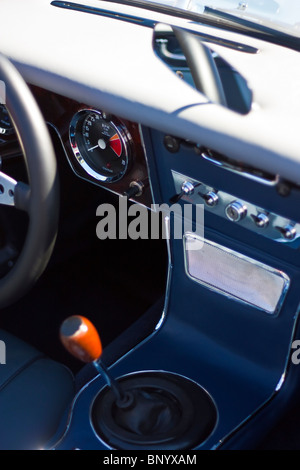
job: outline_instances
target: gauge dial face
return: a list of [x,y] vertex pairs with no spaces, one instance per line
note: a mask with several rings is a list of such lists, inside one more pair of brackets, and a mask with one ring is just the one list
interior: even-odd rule
[[0,104],[0,136],[3,135],[9,135],[13,133],[14,133],[14,128],[10,118],[8,112],[6,108],[3,104]]
[[125,174],[129,167],[131,156],[131,137],[124,126],[111,120],[105,119],[100,111],[90,110],[82,110],[73,117],[70,127],[70,141],[73,152],[77,160],[85,171],[91,176],[103,182],[114,182],[120,180]]

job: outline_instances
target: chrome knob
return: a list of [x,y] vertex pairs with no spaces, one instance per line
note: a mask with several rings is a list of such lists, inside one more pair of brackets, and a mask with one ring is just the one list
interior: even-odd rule
[[227,206],[225,210],[225,213],[228,219],[234,222],[238,222],[242,220],[247,214],[247,206],[243,203],[238,201],[234,201]]
[[281,234],[286,240],[290,240],[290,241],[294,240],[297,234],[296,228],[292,225],[290,224],[285,225],[287,226],[281,227],[275,227]]
[[256,215],[252,214],[251,216],[255,224],[258,228],[264,228],[268,226],[269,224],[269,218],[267,214],[263,213],[260,213]]
[[181,186],[181,192],[178,194],[177,194],[170,198],[170,201],[173,205],[173,203],[177,203],[183,196],[188,196],[193,194],[196,186],[199,186],[199,184],[195,185],[192,182],[188,181],[184,181]]
[[188,181],[186,181],[182,184],[181,189],[182,193],[185,195],[192,195],[194,191],[195,187],[195,186],[192,182]]
[[218,204],[219,200],[219,198],[216,192],[212,191],[211,191],[207,193],[203,195],[202,196],[202,197],[207,205],[210,207],[214,207]]

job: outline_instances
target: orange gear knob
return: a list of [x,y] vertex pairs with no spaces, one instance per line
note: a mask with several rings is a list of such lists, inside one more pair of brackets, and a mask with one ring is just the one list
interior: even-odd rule
[[99,359],[102,353],[102,345],[97,331],[91,321],[84,317],[79,315],[73,315],[75,316],[68,317],[62,324],[60,328],[60,339],[67,350],[74,356],[80,360],[87,363]]

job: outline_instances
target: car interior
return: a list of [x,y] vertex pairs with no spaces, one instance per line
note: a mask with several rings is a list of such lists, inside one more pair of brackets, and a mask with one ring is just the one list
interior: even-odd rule
[[[299,362],[292,359],[299,333],[300,198],[299,117],[300,40],[282,33],[274,37],[269,28],[266,32],[210,13],[206,16],[153,2],[115,0],[87,0],[83,3],[45,0],[2,0],[0,6],[0,225],[0,340],[6,351],[0,358],[0,450],[261,450],[299,449]],[[183,236],[174,237],[175,207]],[[136,236],[131,238],[123,226],[125,214],[127,228],[135,221]],[[147,214],[148,232],[142,232],[139,211]],[[103,219],[113,207],[115,231]],[[151,236],[151,226],[159,223],[159,236]],[[200,223],[195,215],[200,206],[203,219]]]

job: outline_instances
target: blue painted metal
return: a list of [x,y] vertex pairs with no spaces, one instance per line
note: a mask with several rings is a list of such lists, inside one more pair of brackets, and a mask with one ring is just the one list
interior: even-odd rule
[[[299,304],[299,288],[300,276],[299,269],[300,253],[280,244],[267,240],[232,223],[208,214],[205,220],[205,236],[213,241],[284,272],[291,278],[291,285],[279,314],[273,317],[254,308],[227,298],[196,283],[185,275],[183,244],[181,240],[170,240],[170,280],[168,301],[166,305],[165,317],[158,330],[111,368],[112,374],[117,377],[136,371],[153,370],[164,370],[183,375],[197,382],[209,392],[216,404],[219,416],[216,428],[207,441],[198,447],[202,449],[216,448],[222,440],[230,447],[229,435],[233,436],[232,446],[237,448],[254,444],[266,427],[273,423],[274,414],[272,410],[273,403],[277,403],[278,410],[284,411],[286,383],[282,383],[282,391],[275,390],[285,371],[287,380],[293,384],[288,393],[293,392],[298,385],[292,373],[296,369],[288,362],[291,342],[297,333],[297,319]],[[156,203],[168,202],[174,191],[171,169],[190,175],[220,189],[230,192],[267,208],[297,218],[299,193],[295,190],[288,199],[278,195],[274,188],[267,188],[239,176],[222,171],[199,158],[190,147],[183,145],[177,154],[172,154],[165,149],[160,132],[144,130],[144,138],[148,150],[152,187]],[[82,447],[86,449],[107,448],[95,435],[89,423],[89,410],[95,396],[104,385],[102,378],[97,377],[76,398],[68,431],[58,448]],[[249,436],[243,428],[238,434],[233,431],[247,422],[251,416],[255,426]],[[262,424],[259,416],[265,416]]]

